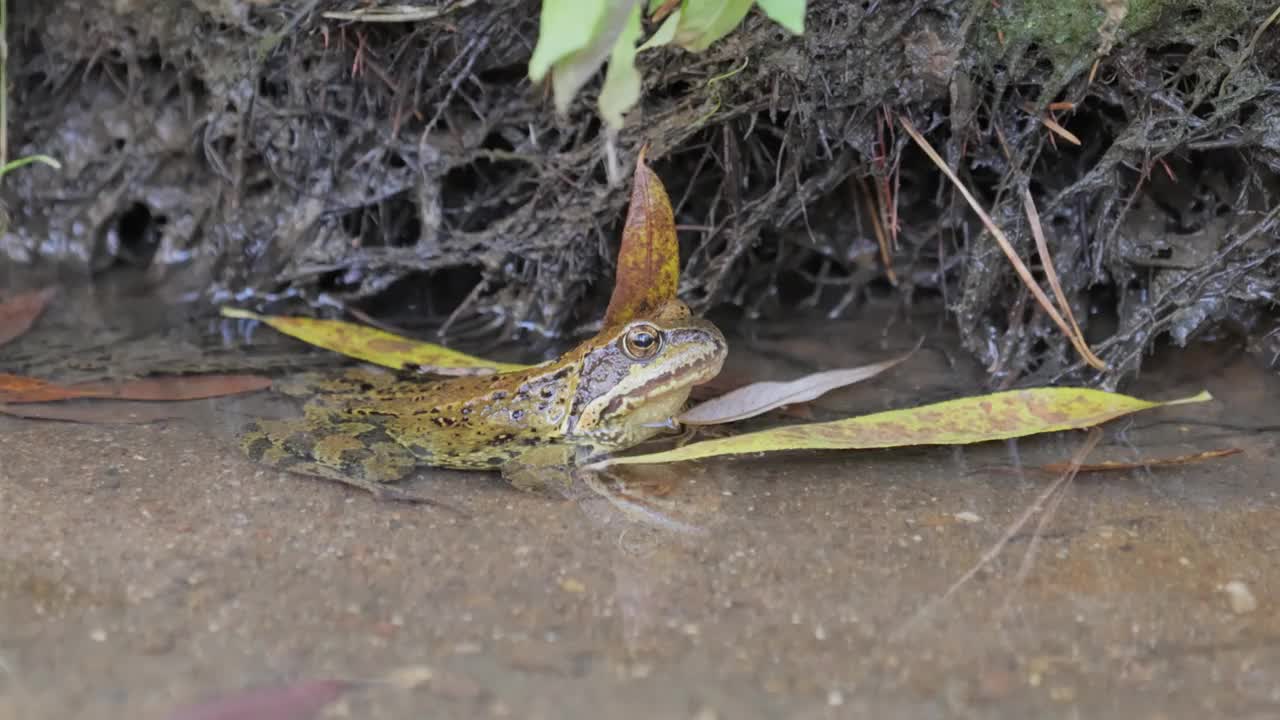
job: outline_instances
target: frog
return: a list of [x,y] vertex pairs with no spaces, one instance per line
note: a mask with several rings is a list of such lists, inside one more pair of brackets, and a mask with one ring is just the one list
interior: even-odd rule
[[426,501],[392,486],[423,467],[459,470],[498,470],[518,487],[527,488],[527,468],[570,467],[636,446],[672,428],[693,387],[713,379],[720,371],[728,351],[726,340],[714,323],[694,315],[686,304],[674,298],[622,322],[605,326],[595,335],[554,359],[525,369],[487,375],[440,378],[350,370],[338,376],[306,379],[286,393],[307,396],[301,418],[252,420],[243,427],[238,436],[241,449],[254,462],[290,472],[333,480],[368,491],[381,500]]

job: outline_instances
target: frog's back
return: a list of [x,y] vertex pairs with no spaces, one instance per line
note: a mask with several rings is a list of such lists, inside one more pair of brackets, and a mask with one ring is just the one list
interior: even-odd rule
[[390,437],[410,450],[422,465],[459,469],[495,469],[535,447],[560,442],[572,399],[572,372],[567,366],[562,371],[517,373],[422,382],[400,381],[374,389],[372,393],[351,400],[344,414],[351,416],[377,416]]

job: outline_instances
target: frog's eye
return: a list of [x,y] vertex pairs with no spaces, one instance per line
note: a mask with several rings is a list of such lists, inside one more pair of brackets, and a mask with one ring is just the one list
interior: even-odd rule
[[621,345],[624,352],[628,357],[634,360],[643,360],[653,357],[659,350],[661,343],[661,337],[657,328],[647,324],[641,324],[630,328],[622,338]]

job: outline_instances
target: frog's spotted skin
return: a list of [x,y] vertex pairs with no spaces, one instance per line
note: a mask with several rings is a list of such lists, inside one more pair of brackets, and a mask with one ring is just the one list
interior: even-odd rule
[[[381,484],[398,481],[419,465],[468,470],[496,470],[520,459],[565,456],[553,447],[595,454],[626,449],[659,433],[658,424],[679,412],[693,386],[717,375],[727,350],[722,334],[709,322],[693,317],[684,304],[673,300],[650,315],[604,331],[555,360],[521,371],[496,375],[435,380],[398,379],[356,370],[335,378],[304,378],[300,385],[281,388],[287,394],[310,396],[301,419],[250,422],[240,434],[241,446],[252,460],[286,470],[330,478],[388,496]],[[642,352],[634,342],[647,336],[655,341]]]

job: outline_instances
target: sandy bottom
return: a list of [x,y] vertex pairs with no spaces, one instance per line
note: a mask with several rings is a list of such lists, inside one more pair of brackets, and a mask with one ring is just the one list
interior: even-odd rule
[[[1244,453],[1210,463],[1079,476],[1043,523],[1039,513],[982,569],[950,592],[1056,477],[1017,468],[1070,458],[1084,433],[980,446],[712,461],[639,471],[609,494],[579,488],[567,499],[518,493],[492,475],[424,471],[410,486],[466,510],[468,519],[430,508],[382,504],[344,487],[259,468],[238,455],[228,437],[238,404],[151,426],[96,426],[0,419],[0,718],[166,718],[178,707],[251,688],[327,679],[364,682],[410,667],[421,681],[412,690],[373,683],[355,688],[325,710],[325,717],[691,718],[962,717],[1007,718],[1263,718],[1280,714],[1280,435],[1198,424],[1280,425],[1280,378],[1245,356],[1231,361],[1210,349],[1148,371],[1135,394],[1168,398],[1208,388],[1216,402],[1154,412],[1112,424],[1092,459],[1136,459],[1233,446]],[[848,393],[859,410],[901,407],[920,395],[944,395],[942,361],[921,356],[922,364]]]

